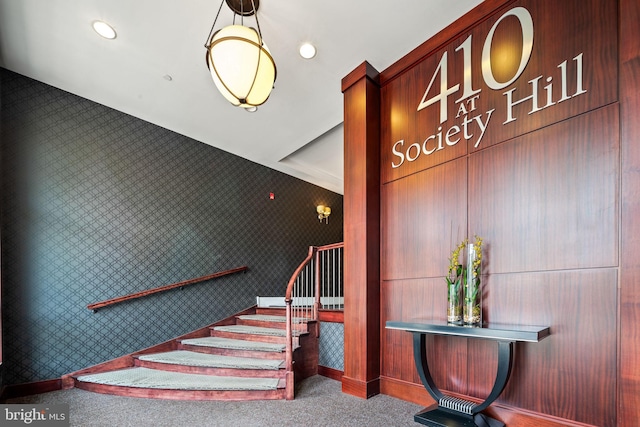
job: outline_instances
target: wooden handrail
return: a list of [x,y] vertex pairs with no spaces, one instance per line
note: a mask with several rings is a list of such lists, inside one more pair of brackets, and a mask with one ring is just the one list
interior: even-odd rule
[[192,279],[187,280],[147,290],[123,296],[118,297],[88,305],[87,308],[94,311],[101,308],[122,302],[162,292],[172,289],[182,287],[193,284],[216,278],[240,272],[245,272],[248,268],[247,266],[243,266]]
[[318,246],[316,249],[319,251],[324,251],[333,249],[342,248],[344,247],[344,242],[337,242],[339,243],[335,243],[322,246]]

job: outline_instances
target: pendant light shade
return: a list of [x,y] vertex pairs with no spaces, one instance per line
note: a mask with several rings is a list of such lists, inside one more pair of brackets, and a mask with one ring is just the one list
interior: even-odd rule
[[[247,26],[234,24],[223,28],[210,35],[208,42],[205,46],[207,50],[206,61],[213,80],[220,93],[232,104],[247,109],[252,109],[262,104],[268,99],[276,78],[276,68],[274,60],[262,39],[258,23],[258,30]],[[255,13],[255,8],[248,13],[242,13],[241,16]],[[249,6],[254,6],[253,2],[249,2]],[[234,10],[234,14],[239,12]]]
[[272,56],[257,31],[252,28],[241,25],[232,25],[224,28],[215,33],[207,49],[207,63],[213,80],[218,89],[225,98],[234,105],[246,108],[263,104],[269,96],[276,78],[276,68]]

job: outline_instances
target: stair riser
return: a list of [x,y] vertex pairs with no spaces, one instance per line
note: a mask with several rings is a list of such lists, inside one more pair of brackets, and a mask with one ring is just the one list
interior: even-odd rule
[[242,319],[238,319],[236,324],[250,326],[265,327],[284,330],[286,329],[286,324],[283,322],[267,322],[258,320]]
[[[271,315],[282,316],[286,316],[286,312],[285,308],[256,308],[256,314]],[[302,312],[294,311],[296,312],[291,314],[296,317],[303,317],[310,318],[311,314],[308,312]]]
[[266,359],[273,360],[282,360],[285,356],[285,352],[266,352],[260,351],[238,350],[222,348],[199,346],[179,344],[178,349],[192,351],[202,353],[220,355]]
[[269,315],[286,316],[286,312],[285,308],[256,308],[256,314]]
[[[283,330],[286,330],[286,324],[283,322],[266,322],[257,320],[245,319],[238,319],[236,324],[240,325],[260,327],[264,327]],[[293,331],[300,331],[300,333],[304,333],[308,332],[308,328],[306,323],[302,323],[298,324],[293,324]]]
[[285,378],[286,373],[285,369],[274,370],[260,369],[247,369],[225,368],[218,368],[180,365],[155,362],[136,359],[135,366],[167,371],[187,373],[220,376],[246,377],[257,378]]
[[[286,344],[286,337],[275,336],[265,335],[247,334],[234,332],[212,330],[211,336],[241,340],[260,342],[271,343]],[[297,341],[297,337],[292,340],[296,343]]]
[[80,389],[98,393],[123,396],[143,398],[151,398],[171,400],[232,401],[255,400],[281,400],[286,398],[286,392],[283,383],[281,388],[266,391],[260,390],[181,390],[154,389],[127,387],[87,383],[76,381],[75,386]]

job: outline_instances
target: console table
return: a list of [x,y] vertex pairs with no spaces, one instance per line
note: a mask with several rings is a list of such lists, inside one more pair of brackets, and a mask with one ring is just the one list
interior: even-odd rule
[[[426,389],[438,404],[436,408],[431,407],[413,416],[416,422],[433,427],[503,427],[504,423],[480,413],[485,409],[500,395],[507,383],[511,372],[515,342],[537,342],[550,335],[550,327],[486,324],[482,327],[467,327],[448,324],[444,321],[437,321],[413,322],[386,321],[386,328],[411,332],[413,336],[413,344],[414,360],[421,379]],[[496,378],[492,389],[485,401],[479,404],[469,401],[445,395],[436,387],[429,370],[426,354],[426,334],[439,335],[449,335],[453,336],[495,340],[498,345],[498,362]]]

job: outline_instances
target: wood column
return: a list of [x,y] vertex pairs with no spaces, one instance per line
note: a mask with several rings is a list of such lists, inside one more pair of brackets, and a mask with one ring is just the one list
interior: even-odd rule
[[344,321],[344,375],[342,379],[342,392],[366,399],[379,393],[380,387],[380,178],[380,99],[379,73],[369,64],[364,62],[342,80],[342,91],[344,95],[344,265],[345,300]]
[[619,93],[620,106],[622,175],[621,190],[621,226],[619,312],[618,408],[616,425],[622,427],[637,426],[640,410],[640,241],[640,159],[640,122],[638,118],[640,111],[640,29],[637,24],[640,19],[640,5],[637,0],[621,0],[619,14],[620,18],[619,31],[620,36]]

